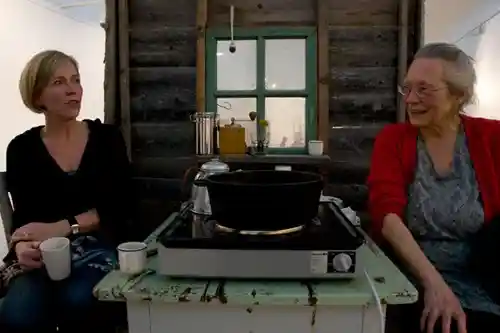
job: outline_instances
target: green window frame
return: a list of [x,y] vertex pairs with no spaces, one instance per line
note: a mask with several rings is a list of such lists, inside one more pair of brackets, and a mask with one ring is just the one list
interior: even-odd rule
[[[206,36],[206,108],[207,112],[217,112],[217,98],[239,98],[252,97],[257,99],[257,114],[260,119],[265,119],[265,97],[300,97],[305,98],[305,147],[275,148],[270,147],[267,152],[277,154],[302,154],[307,152],[307,141],[317,139],[317,36],[315,27],[285,27],[275,28],[268,27],[264,28],[234,28],[234,40],[256,40],[257,52],[256,76],[257,80],[255,90],[236,90],[225,91],[217,90],[217,42],[230,40],[230,28],[208,28]],[[272,39],[299,39],[304,38],[306,42],[305,90],[265,90],[265,65],[266,45],[265,40]]]

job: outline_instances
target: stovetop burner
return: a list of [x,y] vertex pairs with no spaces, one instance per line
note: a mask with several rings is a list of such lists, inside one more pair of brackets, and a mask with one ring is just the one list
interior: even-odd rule
[[[169,226],[158,238],[159,274],[178,277],[212,278],[275,279],[335,279],[354,278],[357,266],[356,251],[364,242],[364,237],[351,223],[336,204],[329,202],[320,204],[317,217],[296,228],[271,232],[234,230],[220,225],[209,217],[197,215],[190,212],[190,207],[186,206]],[[274,212],[278,218],[280,212]]]
[[352,225],[347,219],[338,206],[333,203],[324,203],[319,206],[318,217],[303,225],[288,229],[271,231],[236,230],[222,226],[209,217],[195,214],[186,209],[180,212],[178,216],[159,238],[160,242],[167,247],[201,249],[263,249],[310,250],[329,250],[334,249],[355,250],[364,242],[364,238]]
[[272,236],[288,234],[294,233],[300,231],[304,229],[305,225],[301,225],[294,227],[285,229],[268,231],[248,230],[238,230],[227,227],[215,222],[215,227],[218,232],[237,233],[241,235],[251,235],[258,236],[256,235],[267,236]]

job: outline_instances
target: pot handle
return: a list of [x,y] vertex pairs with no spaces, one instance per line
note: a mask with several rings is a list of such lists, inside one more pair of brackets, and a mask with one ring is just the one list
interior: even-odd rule
[[206,183],[206,179],[196,179],[198,180],[194,180],[193,183],[194,185],[199,186],[206,186],[207,182]]
[[[206,186],[207,182],[207,178],[202,178],[204,179],[195,179],[193,182],[194,185],[199,186]],[[240,169],[238,170],[234,171],[236,172],[240,172],[244,170]]]

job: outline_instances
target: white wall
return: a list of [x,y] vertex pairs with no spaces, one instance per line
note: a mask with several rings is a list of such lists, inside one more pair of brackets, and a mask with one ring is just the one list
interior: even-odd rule
[[495,119],[500,119],[500,95],[496,90],[497,77],[500,72],[500,59],[498,55],[500,51],[500,41],[497,36],[500,32],[500,0],[426,0],[424,38],[426,42],[437,42],[441,41],[455,43],[475,59],[478,82],[476,88],[477,102],[467,110],[472,115]]
[[79,61],[84,92],[81,116],[85,118],[103,118],[103,101],[104,55],[105,35],[104,31],[98,24],[92,25],[78,22],[70,19],[54,11],[27,0],[0,0],[0,44],[1,48],[0,57],[0,99],[1,103],[0,112],[0,170],[5,170],[5,148],[12,137],[30,127],[43,122],[42,116],[34,114],[27,110],[22,103],[18,89],[18,80],[22,69],[31,56],[44,49],[57,49],[74,56]]
[[[23,106],[18,89],[18,79],[24,66],[31,56],[42,50],[55,49],[65,52],[75,57],[79,63],[84,91],[81,118],[103,118],[103,94],[105,33],[98,23],[93,25],[72,20],[53,10],[29,0],[0,0],[0,139],[0,171],[5,171],[5,149],[10,140],[16,135],[31,127],[43,122],[43,116],[34,114]],[[0,257],[5,250],[3,231],[0,226]]]

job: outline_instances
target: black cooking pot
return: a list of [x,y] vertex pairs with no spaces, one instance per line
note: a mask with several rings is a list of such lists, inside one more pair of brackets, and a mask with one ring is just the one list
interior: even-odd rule
[[207,178],[205,183],[209,193],[212,216],[220,225],[238,230],[266,231],[286,229],[309,223],[318,213],[319,200],[323,186],[323,180],[319,174],[295,171],[237,171],[212,175]]

